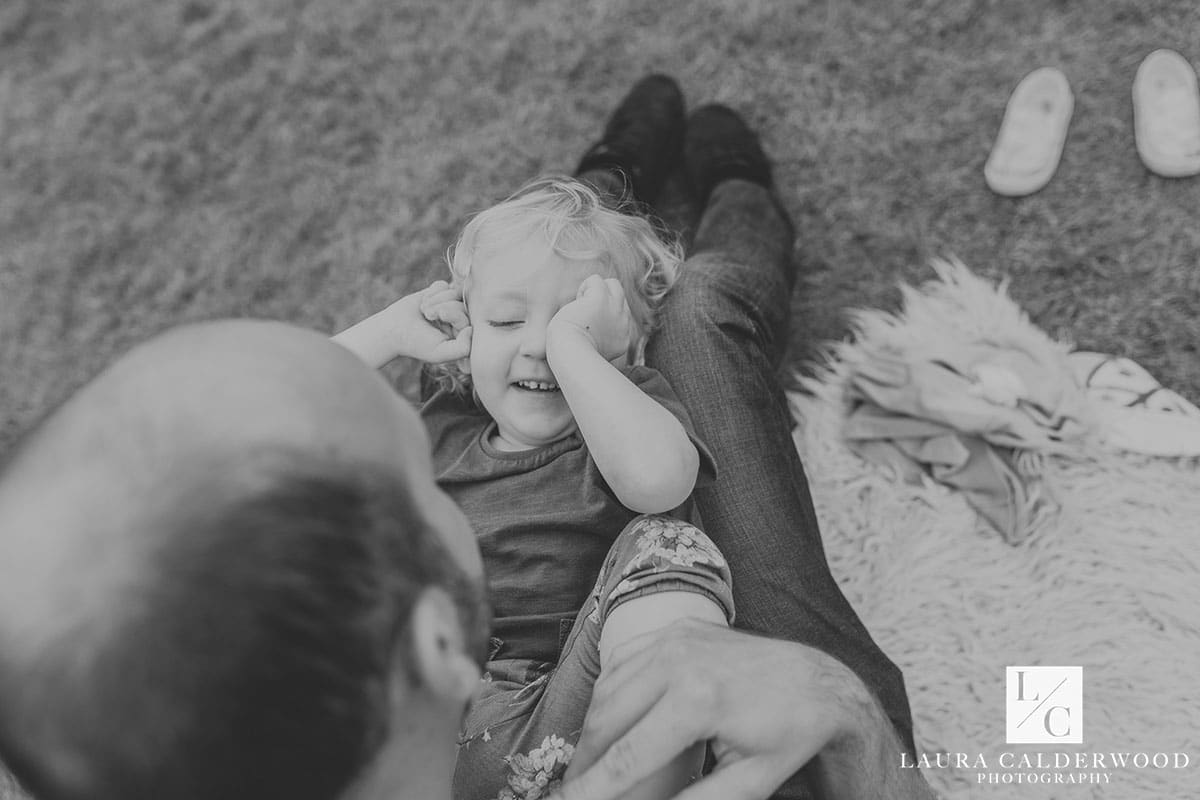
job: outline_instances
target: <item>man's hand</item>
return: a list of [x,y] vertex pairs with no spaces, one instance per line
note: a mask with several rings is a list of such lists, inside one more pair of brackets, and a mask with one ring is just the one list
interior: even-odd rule
[[578,334],[586,338],[601,356],[610,362],[628,353],[633,329],[632,317],[623,288],[618,280],[592,275],[581,284],[575,300],[563,306],[550,321],[547,333],[548,337]]
[[613,800],[695,742],[710,740],[717,763],[713,771],[677,796],[682,800],[763,800],[811,759],[821,756],[817,774],[827,797],[932,798],[916,769],[899,774],[899,743],[889,723],[858,678],[834,658],[806,646],[697,623],[684,623],[631,642],[616,651],[597,682],[580,741],[557,800]]

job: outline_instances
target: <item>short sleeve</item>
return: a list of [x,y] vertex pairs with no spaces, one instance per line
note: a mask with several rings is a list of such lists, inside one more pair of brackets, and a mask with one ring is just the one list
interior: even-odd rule
[[470,398],[441,388],[420,406],[420,415],[430,438],[435,471],[438,476],[468,448],[488,420],[487,416]]
[[664,376],[655,369],[641,365],[621,368],[622,373],[647,395],[653,398],[679,420],[689,438],[695,446],[699,455],[699,466],[696,483],[697,488],[709,485],[715,480],[716,474],[715,462],[707,446],[697,434],[686,409]]

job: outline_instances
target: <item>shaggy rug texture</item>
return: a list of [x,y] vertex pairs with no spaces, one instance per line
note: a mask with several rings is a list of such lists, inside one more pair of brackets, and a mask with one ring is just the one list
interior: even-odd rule
[[[931,481],[919,486],[906,485],[851,452],[840,438],[850,343],[839,345],[823,370],[790,398],[799,424],[794,437],[808,472],[832,572],[878,642],[904,672],[913,709],[918,752],[935,762],[938,754],[966,753],[974,766],[981,754],[987,768],[938,766],[923,770],[934,787],[946,798],[1200,798],[1200,522],[1200,469],[1194,460],[1157,460],[1098,451],[1076,457],[1052,456],[1041,465],[1041,476],[1059,503],[1054,518],[1020,543],[1008,544],[955,493]],[[1083,667],[1083,745],[1006,745],[1006,665],[1078,665]],[[1052,753],[1185,753],[1190,765],[1180,768],[1042,769],[1001,768],[1001,755]],[[1107,772],[1108,784],[1055,784],[1054,773]],[[1038,783],[980,783],[979,772],[1031,774]]]

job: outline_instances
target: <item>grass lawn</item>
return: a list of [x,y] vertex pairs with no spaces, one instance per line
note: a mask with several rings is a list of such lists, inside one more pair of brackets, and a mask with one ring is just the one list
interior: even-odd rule
[[[0,448],[116,355],[154,332],[183,321],[232,316],[274,317],[333,332],[443,273],[442,253],[465,218],[540,172],[569,170],[627,87],[647,70],[677,75],[694,106],[715,99],[737,107],[761,131],[799,231],[797,254],[807,280],[794,299],[797,359],[808,342],[845,335],[845,308],[895,304],[897,282],[924,280],[930,256],[956,254],[981,274],[1012,278],[1011,292],[1044,330],[1088,348],[1129,355],[1193,400],[1200,400],[1200,178],[1168,180],[1148,174],[1134,151],[1130,86],[1138,62],[1154,48],[1171,47],[1200,65],[1200,6],[1192,0],[716,0],[590,3],[446,0],[7,0],[0,8]],[[997,197],[985,188],[981,172],[1011,88],[1039,65],[1059,65],[1071,80],[1077,102],[1062,164],[1047,189],[1021,201]],[[394,377],[411,386],[412,365],[399,365]]]

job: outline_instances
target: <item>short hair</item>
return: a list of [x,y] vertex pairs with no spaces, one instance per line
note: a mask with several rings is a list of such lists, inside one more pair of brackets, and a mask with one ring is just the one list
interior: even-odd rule
[[[660,302],[675,281],[684,253],[677,237],[667,237],[664,229],[640,214],[611,207],[592,187],[576,179],[560,175],[535,179],[503,201],[475,215],[463,229],[455,244],[446,252],[452,284],[461,287],[465,298],[475,265],[508,248],[523,245],[532,235],[541,237],[554,253],[567,260],[599,260],[622,285],[641,339],[633,345],[636,351],[654,329]],[[440,386],[463,393],[470,389],[469,377],[453,363],[435,365],[432,371]]]
[[[411,666],[392,663],[396,643],[406,638],[411,611],[422,587],[444,584],[462,602],[462,587],[472,585],[413,502],[403,480],[380,468],[332,463],[305,453],[277,448],[263,454],[250,491],[226,494],[219,475],[197,487],[202,493],[177,517],[162,516],[161,542],[146,554],[143,579],[117,600],[112,631],[51,643],[17,674],[0,675],[0,749],[19,779],[37,796],[50,800],[171,798],[177,800],[244,797],[328,800],[346,789],[378,750],[387,735],[390,687],[398,668],[414,676]],[[23,718],[83,755],[82,778],[69,781],[46,764],[34,744],[17,740]],[[229,502],[206,502],[213,495]]]

